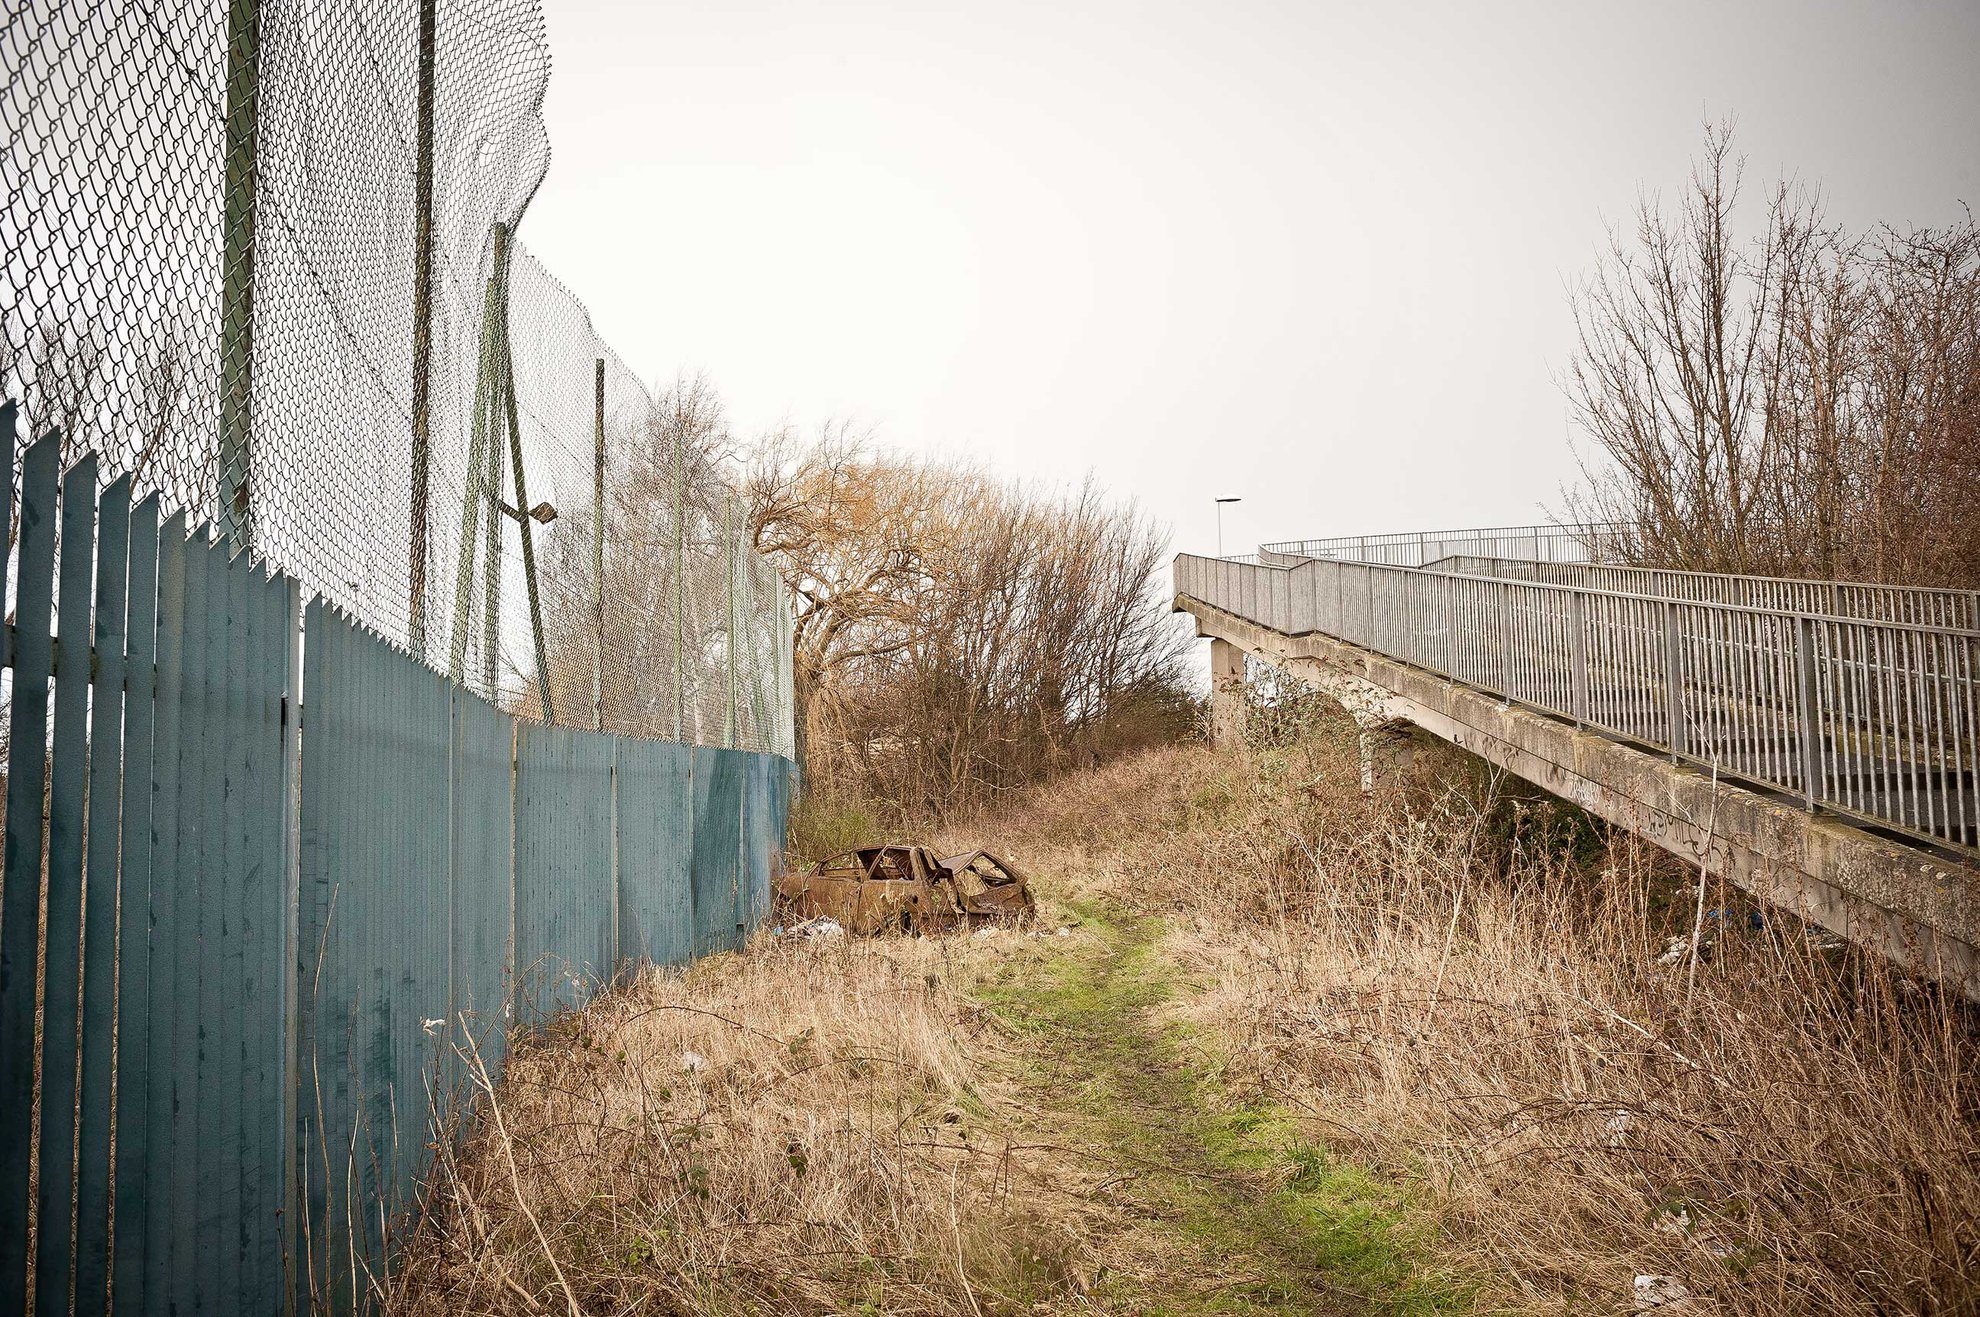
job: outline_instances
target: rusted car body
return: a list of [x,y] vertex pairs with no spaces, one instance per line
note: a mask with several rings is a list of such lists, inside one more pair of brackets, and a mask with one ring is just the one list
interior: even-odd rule
[[942,931],[1022,918],[1034,908],[1027,885],[1014,868],[985,851],[970,852],[945,860],[923,845],[898,844],[856,848],[777,880],[777,896],[795,921],[828,916],[853,933]]
[[979,849],[943,859],[939,862],[954,883],[958,900],[973,921],[1018,920],[1034,914],[1035,904],[1024,876],[1006,860],[988,851]]

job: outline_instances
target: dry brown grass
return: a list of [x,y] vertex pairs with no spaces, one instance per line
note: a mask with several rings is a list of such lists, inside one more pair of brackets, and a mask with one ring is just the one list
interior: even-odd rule
[[391,1310],[403,1312],[848,1312],[983,1314],[1023,1310],[1071,1282],[1071,1239],[1050,1205],[1062,1198],[1037,1172],[1038,1153],[1004,1138],[1005,1110],[974,1056],[986,1023],[964,994],[971,972],[969,939],[799,942],[762,937],[747,954],[713,957],[684,974],[656,972],[599,999],[516,1052],[477,1133],[434,1176],[432,1205],[394,1280]]
[[1695,870],[1603,832],[1567,808],[1511,798],[1482,776],[1363,798],[1347,728],[1328,726],[1286,748],[1221,756],[1195,748],[1151,755],[1046,791],[1000,820],[1012,848],[1041,870],[1074,875],[1085,891],[1168,916],[1168,951],[1211,986],[1186,1009],[1225,1038],[1235,1063],[1292,1108],[1329,1148],[1417,1181],[1459,1257],[1489,1281],[1483,1299],[1522,1311],[1627,1310],[1633,1275],[1670,1274],[1701,1297],[1685,1310],[1751,1313],[1968,1313],[1980,1306],[1980,1153],[1971,1013],[1853,953],[1825,949],[1799,924],[1768,911],[1765,929],[1752,929],[1739,894],[1708,885],[1710,951],[1699,966],[1658,964],[1657,955],[1692,926]]
[[[1959,1313],[1980,1306],[1980,1158],[1969,1013],[1847,951],[1824,950],[1787,918],[1749,928],[1738,894],[1708,887],[1712,951],[1696,968],[1657,963],[1670,938],[1692,927],[1695,871],[1479,777],[1365,798],[1344,729],[1326,726],[1271,750],[1163,750],[1066,779],[936,839],[1003,847],[1039,879],[1049,923],[1072,902],[1109,901],[1163,918],[1165,954],[1191,981],[1172,1004],[1216,1048],[1225,1091],[1274,1096],[1330,1154],[1376,1168],[1428,1221],[1449,1274],[1481,1278],[1479,1307],[1520,1312],[1626,1312],[1634,1274],[1673,1275],[1702,1298],[1678,1309],[1694,1313]],[[583,1311],[984,1313],[1089,1310],[1083,1279],[1111,1237],[1085,1148],[1064,1148],[1007,1081],[1025,1045],[971,998],[981,977],[1031,973],[1065,940],[962,938],[805,945],[774,941],[612,994],[519,1052],[500,1091],[501,1110],[444,1169],[429,1220],[396,1280],[400,1311],[569,1311],[563,1288]]]

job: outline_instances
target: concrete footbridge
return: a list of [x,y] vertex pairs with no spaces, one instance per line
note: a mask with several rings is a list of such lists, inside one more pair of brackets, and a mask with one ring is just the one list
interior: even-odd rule
[[1430,737],[1458,746],[1828,929],[1980,998],[1980,592],[1668,571],[1616,565],[1617,527],[1574,526],[1428,532],[1277,543],[1243,558],[1176,557],[1175,603],[1212,642],[1213,721],[1221,738],[1240,733],[1246,656],[1296,675],[1341,701],[1361,727],[1365,782]]

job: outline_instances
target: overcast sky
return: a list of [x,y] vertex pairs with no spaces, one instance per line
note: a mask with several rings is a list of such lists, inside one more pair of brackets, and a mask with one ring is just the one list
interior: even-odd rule
[[741,431],[854,416],[896,448],[967,455],[1003,472],[1069,484],[1088,472],[1170,524],[1178,549],[1213,548],[1212,497],[1243,497],[1225,525],[1228,551],[1283,537],[1541,521],[1576,474],[1559,380],[1572,348],[1567,290],[1644,188],[1676,196],[1709,115],[1735,117],[1754,201],[1779,172],[1822,184],[1832,217],[1851,225],[1945,223],[1980,196],[1980,0],[1869,3],[1175,4],[1072,0],[968,5],[547,0],[554,65],[546,110],[555,158],[521,236],[591,308],[599,331],[645,376],[706,371]]

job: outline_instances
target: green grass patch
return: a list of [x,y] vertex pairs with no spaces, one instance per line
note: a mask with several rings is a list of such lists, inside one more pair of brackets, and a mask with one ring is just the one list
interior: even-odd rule
[[1068,1132],[1104,1162],[1119,1165],[1144,1216],[1230,1283],[1183,1293],[1152,1292],[1135,1277],[1109,1278],[1095,1295],[1148,1314],[1339,1312],[1350,1297],[1356,1310],[1415,1315],[1469,1311],[1474,1287],[1437,1264],[1437,1232],[1413,1202],[1411,1187],[1335,1156],[1302,1134],[1293,1113],[1279,1103],[1232,1094],[1215,1059],[1214,1041],[1158,1016],[1164,1003],[1196,989],[1159,950],[1160,922],[1092,903],[1077,906],[1081,937],[1041,943],[1043,954],[1019,956],[977,992],[999,1017],[1033,1041],[1021,1080],[1039,1092],[1041,1105],[1067,1119]]

